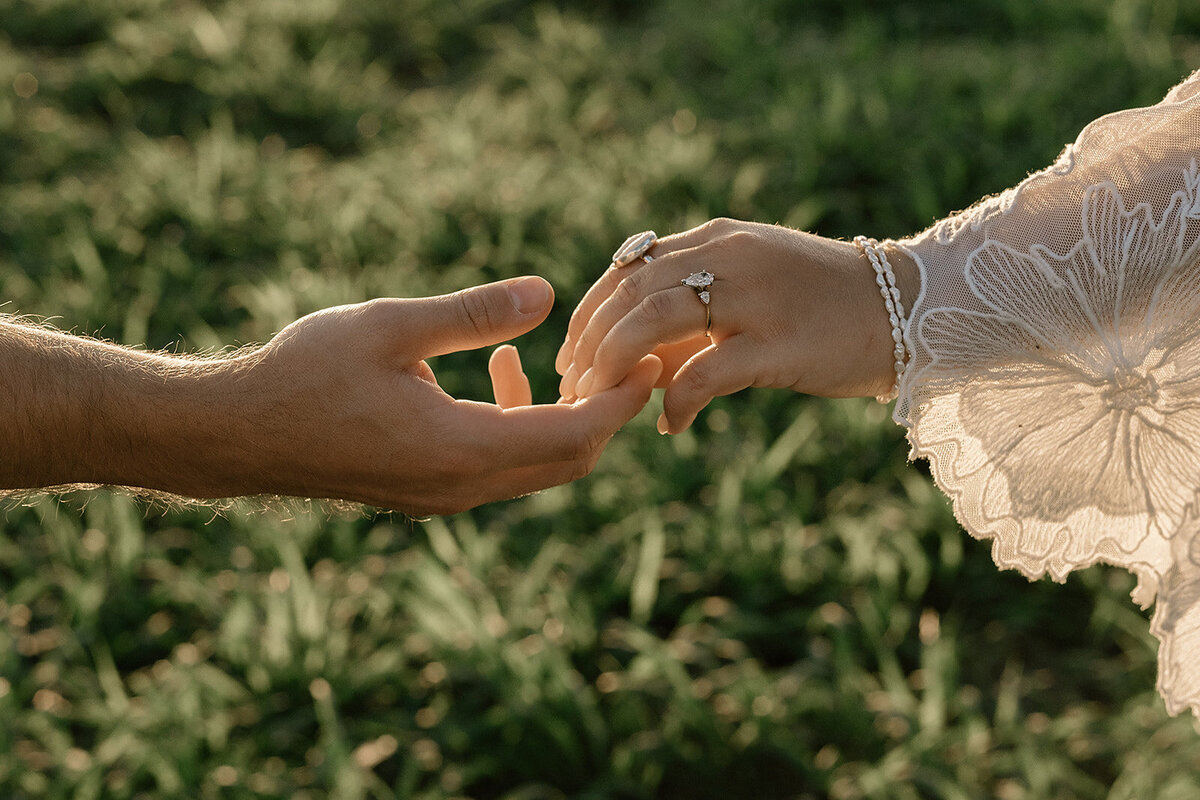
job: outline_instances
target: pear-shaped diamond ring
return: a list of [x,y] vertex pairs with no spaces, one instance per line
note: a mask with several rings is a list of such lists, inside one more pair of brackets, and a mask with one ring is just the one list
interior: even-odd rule
[[715,276],[707,271],[691,273],[688,277],[681,280],[681,284],[689,287],[696,291],[698,297],[705,307],[706,319],[705,334],[711,336],[711,309],[710,305],[711,295],[709,289],[714,284]]

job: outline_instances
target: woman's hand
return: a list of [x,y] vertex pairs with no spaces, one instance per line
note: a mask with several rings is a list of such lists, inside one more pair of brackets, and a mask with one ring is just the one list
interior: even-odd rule
[[[647,354],[657,355],[665,365],[658,384],[667,387],[659,431],[676,433],[686,429],[710,399],[749,387],[776,387],[830,397],[869,396],[887,393],[895,379],[889,319],[871,266],[856,245],[771,225],[716,219],[692,230],[659,240],[651,251],[654,260],[610,268],[588,292],[575,311],[555,366],[563,378],[559,390],[565,399],[587,397],[614,386]],[[919,281],[916,265],[894,249],[889,254],[906,307],[915,298]],[[710,290],[711,331],[705,336],[706,309],[694,290],[680,281],[703,270],[716,276]]]

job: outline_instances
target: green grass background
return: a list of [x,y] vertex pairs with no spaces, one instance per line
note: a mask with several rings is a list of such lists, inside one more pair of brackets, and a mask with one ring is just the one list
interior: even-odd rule
[[[1200,738],[1190,718],[1169,718],[1154,691],[1156,647],[1124,572],[1093,567],[1061,586],[995,570],[985,545],[964,535],[881,406],[759,391],[716,401],[687,435],[659,438],[650,409],[616,437],[590,478],[531,497],[416,525],[388,515],[157,508],[111,493],[37,500],[0,518],[0,796],[7,798],[929,798],[1192,798],[1200,796]],[[572,307],[627,232],[683,230],[718,214],[787,224],[838,237],[905,235],[1049,163],[1086,122],[1107,111],[1153,102],[1200,62],[1200,9],[1186,0],[812,0],[526,2],[522,0],[0,0],[0,300],[3,311],[52,316],[60,327],[136,344],[193,350],[264,341],[298,314],[380,295],[424,295],[529,272],[550,278],[560,298],[548,323],[519,342],[539,400],[556,396],[552,359]],[[485,353],[444,357],[435,365],[448,391],[486,400]]]

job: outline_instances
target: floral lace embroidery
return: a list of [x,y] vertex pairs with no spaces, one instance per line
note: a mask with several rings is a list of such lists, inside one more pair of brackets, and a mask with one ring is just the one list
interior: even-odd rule
[[[1176,187],[1158,213],[1149,203],[1128,204],[1114,183],[1100,182],[1083,191],[1080,240],[1063,254],[1036,243],[1023,252],[989,238],[966,256],[965,283],[973,299],[963,307],[932,307],[908,334],[930,358],[908,380],[913,415],[921,421],[909,431],[915,455],[929,457],[938,483],[954,499],[956,514],[974,535],[992,539],[997,564],[1061,580],[1074,569],[1101,561],[1129,568],[1140,577],[1134,598],[1145,607],[1159,596],[1152,629],[1161,642],[1159,685],[1173,714],[1189,706],[1200,716],[1200,527],[1197,499],[1200,481],[1200,173],[1194,160],[1174,177]],[[1075,159],[1069,147],[1057,164],[933,233],[940,244],[1013,208],[1020,192],[1037,176],[1069,173]]]

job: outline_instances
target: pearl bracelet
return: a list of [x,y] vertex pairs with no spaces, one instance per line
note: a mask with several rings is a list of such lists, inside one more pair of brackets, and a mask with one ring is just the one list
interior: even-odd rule
[[883,297],[892,327],[892,338],[894,342],[894,350],[896,381],[888,394],[875,398],[882,403],[890,402],[898,396],[899,388],[906,366],[908,353],[904,341],[904,333],[906,325],[904,310],[892,267],[888,261],[886,253],[877,240],[860,235],[854,238],[854,243],[859,246],[870,262],[876,274],[876,282]]

